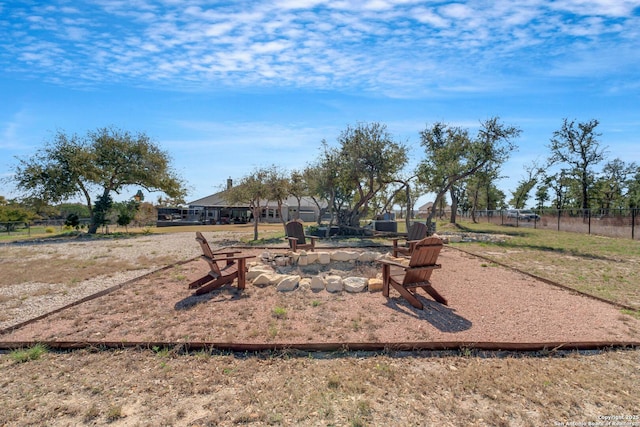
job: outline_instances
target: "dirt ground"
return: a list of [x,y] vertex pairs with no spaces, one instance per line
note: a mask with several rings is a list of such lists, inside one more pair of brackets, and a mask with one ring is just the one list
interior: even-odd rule
[[[432,274],[433,286],[450,301],[448,306],[439,305],[422,292],[423,311],[415,309],[393,291],[389,300],[379,292],[337,293],[301,289],[278,293],[273,286],[257,287],[249,283],[243,293],[230,286],[196,298],[186,285],[209,270],[204,262],[196,259],[131,281],[110,293],[63,310],[1,336],[2,342],[81,342],[93,344],[81,350],[46,352],[39,357],[18,360],[14,353],[0,352],[0,426],[66,426],[89,425],[142,426],[269,426],[461,426],[615,425],[640,426],[640,398],[635,390],[640,382],[640,350],[563,351],[556,343],[596,342],[612,344],[639,340],[640,321],[609,304],[571,292],[445,246],[439,260],[443,267]],[[313,343],[379,343],[381,351],[294,351],[291,346]],[[472,347],[480,343],[550,343],[549,348],[536,352],[478,351]],[[394,351],[392,343],[459,343],[456,351]],[[290,349],[260,352],[215,350],[214,346],[235,343],[275,345]],[[157,343],[126,349],[102,349],[100,343],[131,343],[135,342]],[[184,342],[209,344],[186,353]],[[100,261],[118,252],[114,247]]]
[[387,299],[380,292],[338,293],[300,289],[287,292],[277,291],[274,286],[257,287],[249,283],[241,293],[235,286],[227,286],[207,294],[196,297],[186,284],[208,272],[205,261],[196,260],[146,276],[108,294],[62,311],[0,337],[1,341],[36,342],[147,343],[276,344],[294,347],[298,344],[329,343],[380,343],[382,347],[402,343],[459,343],[472,346],[481,343],[548,343],[550,347],[565,343],[614,343],[638,342],[640,320],[625,314],[612,305],[565,290],[450,248],[445,248],[438,258],[443,268],[433,271],[432,286],[448,299],[448,307],[438,303],[425,293],[418,291],[425,308],[417,310],[392,290],[391,298]]

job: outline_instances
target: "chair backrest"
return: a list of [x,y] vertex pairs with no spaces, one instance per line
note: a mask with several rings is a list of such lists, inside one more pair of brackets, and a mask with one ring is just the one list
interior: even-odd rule
[[297,239],[297,244],[302,245],[306,244],[304,232],[304,228],[302,223],[296,220],[294,220],[286,223],[286,231],[287,237],[293,237]]
[[409,228],[408,233],[407,240],[411,241],[420,240],[424,239],[427,235],[427,226],[423,223],[414,222]]
[[196,239],[200,245],[202,249],[203,254],[201,257],[206,260],[209,264],[212,270],[220,275],[220,269],[215,260],[214,262],[214,256],[212,251],[207,241],[201,232],[196,232]]
[[415,283],[423,281],[428,281],[432,273],[432,269],[421,269],[418,267],[424,267],[435,266],[440,252],[443,246],[442,240],[436,237],[427,237],[418,242],[415,247],[410,259],[409,264],[404,280],[405,284]]

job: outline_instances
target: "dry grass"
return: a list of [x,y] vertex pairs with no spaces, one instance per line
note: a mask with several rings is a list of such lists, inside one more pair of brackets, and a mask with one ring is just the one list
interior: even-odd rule
[[[438,425],[500,426],[583,425],[602,423],[604,416],[631,417],[627,425],[640,424],[640,398],[636,390],[640,380],[640,350],[581,353],[550,352],[536,355],[480,354],[474,352],[379,354],[332,353],[222,354],[205,352],[185,354],[175,349],[53,351],[19,364],[8,354],[0,354],[0,425],[125,425],[129,426],[186,425],[200,426],[213,425],[329,425],[352,426],[379,425],[409,426]],[[640,257],[630,253],[613,256],[607,248],[605,255],[594,255],[585,248],[582,252],[545,249],[530,243],[528,248],[477,244],[467,246],[504,262],[513,262],[517,267],[568,284],[588,283],[590,290],[601,285],[614,299],[631,303],[639,297],[637,263]],[[284,299],[270,308],[274,314],[268,325],[248,325],[258,334],[270,338],[296,334],[292,326],[296,315],[310,304],[318,315],[317,334],[326,333],[331,317],[329,305],[319,296],[312,301]],[[69,281],[83,271],[84,260],[53,259],[46,271]],[[349,317],[350,327],[365,330],[375,328],[374,314],[353,309]],[[159,284],[167,287],[184,280],[179,266],[173,272],[175,283]],[[145,260],[122,261],[122,268]],[[74,265],[72,272],[63,272],[68,264]],[[14,266],[20,259],[7,260],[0,258]],[[229,327],[237,327],[236,320],[230,320]],[[37,269],[36,262],[25,268]]]
[[19,258],[11,261],[12,274],[0,275],[0,286],[7,286],[16,284],[29,282],[60,283],[73,283],[78,282],[116,271],[137,270],[143,267],[133,261],[120,260],[101,263],[97,260],[93,259],[81,260],[83,259],[70,259],[62,257],[54,257],[44,263],[40,260],[34,259]]
[[162,425],[399,425],[485,425],[528,426],[551,425],[555,422],[596,423],[602,415],[635,415],[640,400],[634,391],[639,381],[638,352],[620,351],[589,355],[568,354],[563,357],[489,357],[453,355],[370,355],[362,358],[352,354],[320,354],[303,357],[292,355],[212,355],[206,351],[183,356],[166,349],[145,350],[51,353],[26,363],[15,363],[5,356],[0,357],[0,365],[3,375],[0,383],[3,409],[0,413],[0,425],[80,425],[84,423],[151,426]]
[[493,226],[489,224],[476,224],[464,223],[465,229],[487,233],[500,233],[508,235],[508,239],[501,243],[459,243],[454,245],[465,250],[553,281],[586,293],[640,310],[640,291],[638,287],[640,280],[640,269],[638,265],[640,258],[640,246],[637,241],[549,230],[540,230]]

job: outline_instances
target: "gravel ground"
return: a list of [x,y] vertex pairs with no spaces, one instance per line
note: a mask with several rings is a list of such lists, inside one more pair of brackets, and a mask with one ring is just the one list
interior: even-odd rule
[[[0,274],[11,274],[11,264],[18,259],[24,261],[26,248],[27,258],[47,260],[56,257],[62,257],[75,260],[98,258],[104,262],[127,261],[145,257],[145,268],[122,271],[116,268],[110,273],[75,283],[53,283],[33,281],[24,283],[14,283],[0,287],[0,331],[8,327],[45,314],[88,296],[136,278],[166,266],[168,259],[176,263],[194,258],[200,254],[200,249],[195,241],[193,232],[168,234],[153,234],[136,237],[132,239],[89,239],[82,238],[72,241],[68,239],[53,240],[49,239],[4,244],[0,246]],[[205,233],[213,248],[236,243],[243,233],[233,232]]]

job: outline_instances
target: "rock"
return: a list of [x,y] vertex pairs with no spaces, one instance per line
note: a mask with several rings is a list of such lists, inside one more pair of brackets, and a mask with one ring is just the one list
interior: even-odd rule
[[270,267],[263,264],[262,265],[258,265],[254,267],[250,267],[249,270],[246,275],[246,279],[250,281],[253,280],[259,276],[263,274],[269,274],[274,273],[273,269]]
[[306,253],[303,254],[301,253],[298,259],[297,265],[304,266],[308,265],[308,258]]
[[315,263],[318,259],[318,254],[315,252],[308,252],[307,255],[307,263],[310,264]]
[[272,273],[270,276],[270,284],[272,285],[276,285],[287,275],[277,273]]
[[333,252],[331,255],[331,259],[335,261],[353,261],[357,259],[358,259],[359,253],[357,252],[341,250],[340,250]]
[[299,283],[298,288],[299,286],[299,289],[307,291],[311,289],[311,278],[302,278]]
[[327,252],[318,252],[318,262],[323,265],[327,265],[330,264],[331,260],[331,257],[329,253]]
[[289,258],[285,256],[279,256],[275,258],[276,265],[280,267],[289,265]]
[[324,290],[326,285],[325,281],[322,277],[318,276],[313,276],[311,279],[310,285],[310,289],[313,291],[319,291]]
[[458,235],[449,235],[448,238],[448,242],[457,243],[462,241],[462,236]]
[[341,277],[339,276],[334,275],[330,275],[325,278],[325,287],[328,292],[333,292],[331,293],[339,292],[343,291],[343,281]]
[[274,273],[262,273],[253,279],[252,283],[254,286],[263,287],[271,284],[273,279]]
[[343,286],[345,291],[352,293],[356,293],[363,292],[367,286],[367,279],[363,277],[348,277],[343,280]]
[[278,282],[276,286],[276,290],[283,292],[296,290],[301,279],[301,277],[297,275],[291,275],[289,276],[285,276]]
[[368,290],[371,292],[377,292],[382,290],[383,286],[383,280],[380,278],[372,278],[368,280]]
[[368,252],[364,252],[359,255],[357,260],[360,262],[372,262],[378,259],[382,256],[380,253],[371,251],[366,251]]

